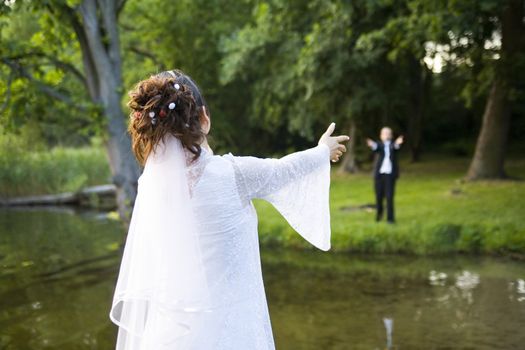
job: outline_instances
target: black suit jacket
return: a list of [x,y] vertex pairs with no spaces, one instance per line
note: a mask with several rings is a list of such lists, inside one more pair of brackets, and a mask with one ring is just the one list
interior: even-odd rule
[[[374,151],[375,155],[376,153],[374,164],[374,168],[373,173],[374,177],[378,177],[380,174],[379,172],[383,161],[385,156],[384,145],[382,141],[377,141],[377,147]],[[390,159],[392,163],[392,174],[395,178],[399,178],[399,169],[397,156],[397,152],[399,149],[394,148],[394,142],[391,142],[389,146],[390,148]]]

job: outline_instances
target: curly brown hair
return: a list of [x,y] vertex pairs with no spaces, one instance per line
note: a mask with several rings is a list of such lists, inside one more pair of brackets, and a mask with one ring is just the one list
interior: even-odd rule
[[209,109],[197,85],[189,76],[178,70],[171,70],[154,75],[149,78],[139,82],[133,90],[129,92],[130,100],[128,104],[131,110],[128,131],[131,136],[133,153],[139,162],[144,165],[148,156],[154,149],[157,144],[163,140],[166,135],[172,135],[180,139],[184,148],[188,149],[194,156],[196,160],[201,154],[201,144],[206,135],[201,126],[200,119],[205,109],[209,117]]

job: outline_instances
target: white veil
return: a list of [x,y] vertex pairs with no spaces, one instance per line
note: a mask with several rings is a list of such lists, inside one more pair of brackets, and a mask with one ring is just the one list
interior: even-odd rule
[[117,349],[161,349],[191,331],[196,313],[210,311],[208,287],[191,203],[186,171],[187,169],[184,151],[180,140],[173,136],[167,136],[148,157],[144,170],[138,182],[138,192],[134,207],[110,314],[110,318],[119,328]]

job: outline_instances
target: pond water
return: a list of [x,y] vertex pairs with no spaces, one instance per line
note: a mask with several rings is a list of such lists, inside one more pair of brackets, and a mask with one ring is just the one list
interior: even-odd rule
[[[525,263],[504,259],[465,257],[425,258],[390,256],[354,256],[330,253],[263,249],[262,256],[266,288],[277,349],[291,350],[312,349],[525,349]],[[0,210],[0,350],[75,349],[112,349],[117,329],[108,320],[108,313],[119,264],[119,246],[125,234],[119,223],[106,219],[103,214],[77,212],[67,209],[41,210]]]

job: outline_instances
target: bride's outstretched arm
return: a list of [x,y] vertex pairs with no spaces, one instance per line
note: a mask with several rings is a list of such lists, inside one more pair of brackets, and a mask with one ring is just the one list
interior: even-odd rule
[[336,126],[332,123],[319,141],[318,145],[307,150],[293,153],[279,159],[264,159],[253,157],[236,157],[230,156],[235,169],[240,197],[248,201],[254,198],[266,199],[285,217],[292,227],[311,243],[323,250],[329,249],[330,243],[329,186],[330,182],[330,160],[337,161],[346,149],[340,143],[348,140],[348,136],[331,136]]
[[329,159],[334,162],[338,161],[342,153],[346,151],[346,147],[341,143],[350,140],[347,135],[331,136],[336,126],[333,122],[321,137],[317,146],[306,150],[293,153],[279,159],[269,158],[260,158],[248,156],[240,157],[234,157],[234,164],[239,174],[243,193],[248,199],[259,198],[263,199],[300,179],[308,174],[317,170],[324,166],[329,166]]

